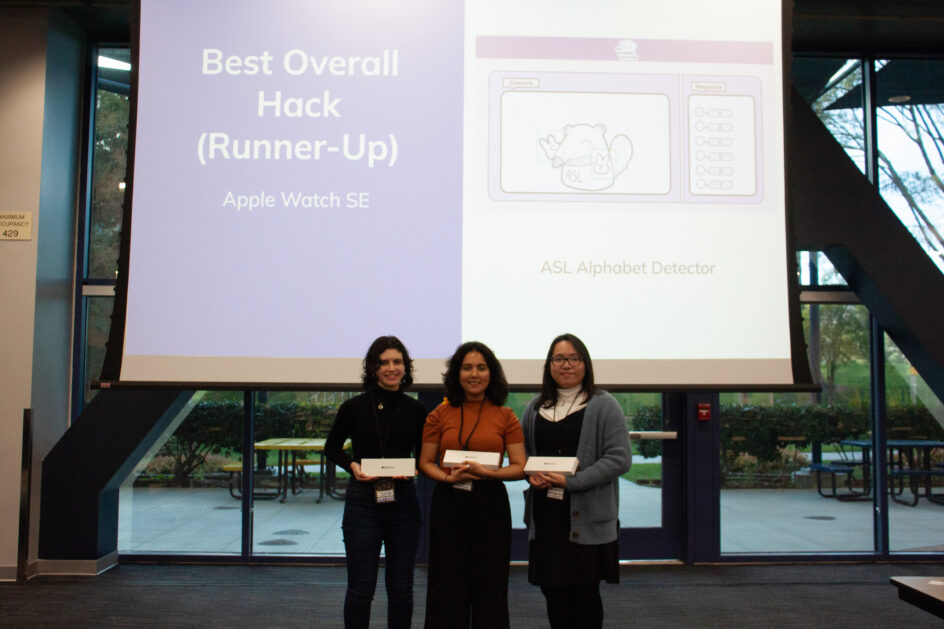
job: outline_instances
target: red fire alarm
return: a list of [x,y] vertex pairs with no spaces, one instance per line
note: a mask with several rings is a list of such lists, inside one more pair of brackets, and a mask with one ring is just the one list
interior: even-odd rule
[[711,407],[710,403],[699,403],[697,406],[697,419],[700,421],[709,421],[711,418]]

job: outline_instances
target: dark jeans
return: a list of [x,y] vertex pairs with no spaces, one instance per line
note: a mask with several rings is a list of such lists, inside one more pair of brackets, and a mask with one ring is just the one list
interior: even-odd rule
[[438,483],[433,494],[430,515],[430,550],[425,627],[429,629],[503,629],[509,628],[508,590],[511,526],[509,503],[504,483],[499,481],[476,481],[473,492],[460,491],[445,483]]
[[549,622],[551,629],[598,629],[602,627],[603,621],[603,608],[599,588],[599,583],[556,588],[552,587],[541,587],[542,592],[545,596]]
[[342,525],[347,562],[348,583],[344,606],[344,622],[347,629],[368,628],[371,606],[376,586],[381,545],[385,547],[385,582],[388,601],[388,627],[392,629],[407,628],[411,625],[413,609],[413,575],[421,524],[420,511],[413,483],[397,483],[396,502],[376,505],[372,483],[352,483],[347,490]]

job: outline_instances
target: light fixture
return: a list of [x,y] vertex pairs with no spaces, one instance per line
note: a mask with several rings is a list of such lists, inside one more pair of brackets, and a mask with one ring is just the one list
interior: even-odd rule
[[108,57],[100,55],[98,58],[98,67],[127,71],[131,71],[131,64],[127,62],[121,61]]
[[894,104],[901,104],[910,101],[911,99],[910,95],[906,95],[898,95],[889,97],[888,102]]
[[860,64],[859,59],[850,59],[845,62],[843,66],[832,75],[826,83],[828,89],[841,81],[858,68]]

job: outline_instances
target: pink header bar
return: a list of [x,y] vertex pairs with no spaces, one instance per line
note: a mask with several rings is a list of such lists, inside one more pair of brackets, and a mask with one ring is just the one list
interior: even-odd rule
[[773,63],[773,44],[769,42],[739,42],[683,40],[544,37],[492,36],[479,36],[476,40],[476,54],[478,58],[581,60],[663,62],[736,63],[768,65]]

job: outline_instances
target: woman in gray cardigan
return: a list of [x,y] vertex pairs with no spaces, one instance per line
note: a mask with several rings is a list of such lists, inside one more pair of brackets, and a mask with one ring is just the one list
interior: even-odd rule
[[571,627],[602,627],[603,611],[599,588],[600,580],[615,583],[619,581],[618,524],[619,477],[631,467],[631,454],[625,418],[619,405],[611,395],[595,387],[591,359],[584,343],[573,334],[563,334],[552,341],[544,367],[542,393],[527,405],[522,418],[526,452],[530,456],[576,456],[579,463],[578,471],[570,477],[554,473],[535,473],[529,476],[530,487],[526,496],[525,520],[529,530],[529,582],[540,586],[546,598],[548,616],[552,629]]

